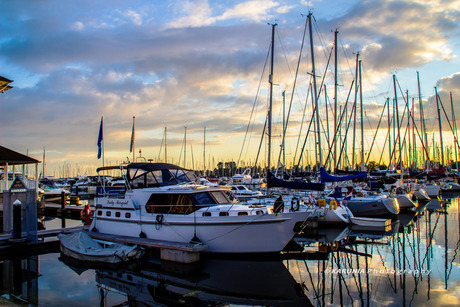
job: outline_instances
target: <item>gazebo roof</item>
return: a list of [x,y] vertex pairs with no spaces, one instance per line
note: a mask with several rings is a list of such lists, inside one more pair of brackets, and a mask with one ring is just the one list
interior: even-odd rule
[[32,164],[36,164],[40,163],[40,161],[12,150],[7,148],[0,145],[0,165],[7,165],[5,164],[11,165]]

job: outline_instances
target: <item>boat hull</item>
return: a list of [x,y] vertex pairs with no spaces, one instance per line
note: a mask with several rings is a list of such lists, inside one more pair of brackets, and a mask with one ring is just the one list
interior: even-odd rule
[[166,214],[159,218],[155,215],[139,215],[139,211],[131,211],[131,219],[121,219],[102,217],[93,220],[90,231],[107,234],[134,237],[144,237],[151,240],[184,243],[188,243],[192,241],[204,243],[209,247],[205,252],[216,253],[273,253],[280,252],[295,235],[294,228],[298,222],[303,222],[308,216],[308,212],[299,212],[272,214],[232,216],[198,216],[202,214],[198,211],[196,216]]
[[398,214],[400,210],[399,205],[396,199],[384,197],[366,198],[355,197],[348,201],[346,204],[354,216],[367,217],[391,217]]

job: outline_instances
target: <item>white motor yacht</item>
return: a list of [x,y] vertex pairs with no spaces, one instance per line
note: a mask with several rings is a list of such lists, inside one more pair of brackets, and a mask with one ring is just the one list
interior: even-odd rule
[[96,199],[96,209],[90,231],[99,233],[171,242],[207,244],[208,248],[205,252],[218,253],[261,253],[280,252],[294,236],[296,224],[304,222],[309,213],[303,211],[280,213],[273,213],[270,207],[263,205],[243,205],[227,187],[209,187],[201,185],[197,176],[192,172],[175,165],[164,163],[132,163],[126,166],[126,179],[128,188],[123,194],[117,195],[110,194]]

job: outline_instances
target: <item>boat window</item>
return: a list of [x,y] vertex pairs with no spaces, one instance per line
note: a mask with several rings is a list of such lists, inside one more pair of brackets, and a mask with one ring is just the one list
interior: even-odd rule
[[211,212],[203,212],[203,214],[201,215],[206,216],[211,216]]
[[216,203],[216,202],[211,196],[208,192],[202,192],[194,194],[194,197],[196,201],[196,204],[201,205],[217,204]]
[[98,214],[99,216],[102,215],[102,211],[100,210],[98,210]]
[[189,182],[189,180],[184,171],[180,169],[176,170],[173,170],[172,172],[177,182],[180,183]]
[[111,211],[106,211],[106,216],[111,216]]
[[212,195],[215,199],[218,204],[228,204],[229,202],[229,201],[225,196],[225,194],[221,191],[212,191],[211,193]]
[[125,213],[125,218],[131,218],[131,214],[132,213],[129,212]]
[[146,186],[149,187],[158,187],[159,185],[158,181],[157,180],[152,172],[150,172],[146,174]]
[[224,191],[224,193],[230,201],[230,203],[239,203],[239,201],[237,197],[230,191]]
[[161,170],[156,170],[158,171],[152,171],[152,173],[156,180],[158,184],[164,183],[163,182],[163,174]]
[[195,206],[192,197],[188,194],[152,194],[148,201],[146,205],[146,211],[150,213],[161,214],[188,214],[198,209],[203,206]]
[[116,217],[120,217],[121,215],[121,213],[120,212],[116,212],[115,215]]
[[143,188],[145,187],[144,182],[144,176],[140,176],[142,177],[138,177],[132,180],[131,184],[132,186],[132,188]]
[[219,212],[219,216],[227,216],[230,214],[227,212]]
[[248,212],[247,212],[241,211],[243,212],[238,212],[238,214],[239,216],[244,215],[248,215]]
[[238,190],[246,190],[244,186],[238,186]]

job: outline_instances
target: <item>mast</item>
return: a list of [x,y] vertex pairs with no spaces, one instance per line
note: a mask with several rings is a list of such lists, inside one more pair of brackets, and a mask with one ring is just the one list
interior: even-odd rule
[[314,102],[316,110],[316,114],[317,134],[317,146],[318,155],[316,163],[317,165],[319,161],[319,165],[321,168],[322,164],[321,142],[320,133],[320,124],[319,117],[318,98],[317,92],[316,75],[315,67],[314,50],[312,30],[312,14],[313,13],[309,12],[308,17],[309,25],[310,45],[311,49],[312,71],[313,82],[314,98]]
[[362,82],[361,63],[362,62],[360,59],[359,64],[359,81],[360,101],[360,105],[361,125],[361,171],[365,171],[364,158],[364,127],[363,123],[364,121],[363,108],[362,89]]
[[429,163],[429,147],[427,137],[425,121],[422,102],[420,86],[419,72],[417,71],[418,94],[419,98],[420,118],[420,119],[423,136],[424,146],[423,146],[425,153],[426,159],[426,163],[425,168],[428,169]]
[[[337,43],[338,30],[336,29],[334,33],[334,46],[335,48],[334,53],[335,57],[334,78],[334,136],[336,136],[337,132],[337,90],[338,84],[337,80],[338,70],[337,64],[338,60]],[[335,141],[334,143],[334,147],[333,162],[334,160],[333,166],[337,165],[336,156],[337,158],[337,141]],[[333,171],[334,171],[335,174],[335,168]]]
[[356,130],[356,107],[357,101],[358,85],[358,81],[359,75],[358,77],[359,71],[359,52],[357,52],[356,59],[355,77],[356,79],[355,85],[354,104],[354,108],[351,110],[354,110],[352,116],[353,114],[353,126],[352,155],[352,169],[355,169],[355,156]]
[[184,168],[186,168],[186,147],[187,149],[186,142],[187,132],[187,128],[185,125],[184,130]]
[[389,159],[388,170],[389,170],[392,160],[391,137],[391,123],[390,106],[390,101],[389,103],[390,98],[388,96],[387,101],[387,106],[388,124],[388,139],[389,147],[388,145],[389,151]]
[[453,131],[454,138],[455,154],[456,168],[458,171],[458,156],[457,149],[458,145],[457,130],[457,126],[456,122],[454,106],[453,103],[452,92],[450,92],[451,107],[452,113],[453,127],[454,133]]
[[206,158],[205,160],[206,152],[206,125],[204,128],[204,135],[203,152],[203,175],[206,176]]
[[271,162],[271,140],[272,118],[272,113],[273,91],[273,86],[274,52],[274,47],[275,27],[278,25],[275,23],[276,24],[271,24],[272,28],[271,43],[271,62],[269,80],[270,87],[269,92],[269,100],[268,121],[268,147],[267,168],[267,175],[270,170]]
[[[286,131],[287,127],[285,116],[285,91],[284,89],[282,93],[283,107],[283,132]],[[281,146],[282,146],[283,162],[283,172],[284,172],[286,164],[285,157],[285,147],[284,138]],[[283,133],[283,138],[285,134],[286,133]]]
[[441,114],[440,115],[439,99],[437,89],[437,87],[435,87],[436,102],[437,106],[438,119],[439,127],[440,138],[441,156],[441,165],[442,167],[445,165],[444,162],[444,153],[443,144],[442,131]]
[[167,163],[167,127],[165,127],[165,133],[164,131],[165,135],[165,163]]
[[397,134],[398,145],[399,155],[399,160],[398,162],[401,169],[402,167],[401,158],[402,154],[401,149],[400,127],[399,115],[398,106],[397,96],[396,85],[396,78],[394,74],[393,77],[394,92],[395,98],[395,110],[397,129],[398,133]]

